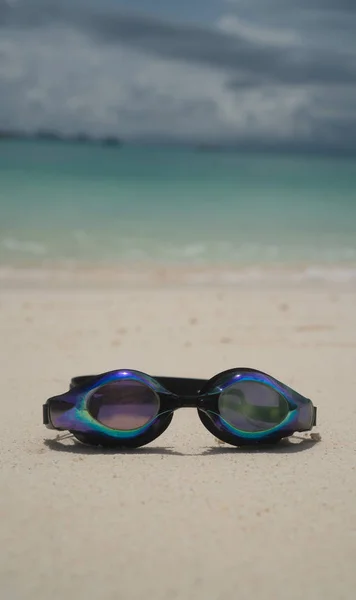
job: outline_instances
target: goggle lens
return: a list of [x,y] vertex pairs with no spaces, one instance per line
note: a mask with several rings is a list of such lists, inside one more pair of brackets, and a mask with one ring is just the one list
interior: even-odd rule
[[226,388],[222,391],[218,400],[219,412],[221,416],[229,425],[242,432],[262,432],[267,431],[275,427],[284,421],[289,412],[289,407],[285,398],[270,386],[258,382],[250,381],[243,381],[234,383]]
[[91,394],[88,403],[88,410],[92,417],[100,423],[114,430],[123,431],[138,429],[146,425],[156,417],[159,411],[160,405],[160,401],[158,395],[149,387],[142,382],[131,380],[124,380],[107,383],[94,390]]

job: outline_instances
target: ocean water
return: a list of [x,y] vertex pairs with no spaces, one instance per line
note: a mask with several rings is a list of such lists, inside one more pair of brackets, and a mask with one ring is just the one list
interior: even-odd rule
[[67,266],[87,266],[174,265],[199,267],[218,266],[234,269],[253,267],[300,267],[332,269],[355,275],[356,255],[356,159],[327,157],[240,153],[126,145],[120,147],[40,141],[1,140],[0,145],[0,268]]

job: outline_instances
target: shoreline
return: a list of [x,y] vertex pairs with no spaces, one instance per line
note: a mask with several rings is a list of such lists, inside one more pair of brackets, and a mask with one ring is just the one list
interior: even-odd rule
[[50,265],[32,265],[0,266],[0,286],[7,289],[22,287],[48,287],[80,289],[99,285],[104,288],[139,287],[147,288],[156,287],[209,287],[214,286],[229,287],[240,286],[247,287],[272,286],[312,288],[321,288],[332,286],[340,286],[344,289],[356,289],[356,263],[307,264],[260,264],[236,265],[229,264],[189,265],[162,263],[102,264],[104,265],[78,264],[65,265],[59,263]]

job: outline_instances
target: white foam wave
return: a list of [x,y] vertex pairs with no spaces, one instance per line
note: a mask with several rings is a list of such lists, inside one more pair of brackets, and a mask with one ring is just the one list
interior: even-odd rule
[[29,241],[20,241],[14,238],[6,237],[1,240],[1,246],[7,250],[13,252],[34,255],[38,256],[42,256],[46,255],[47,251],[46,247],[44,245],[37,242]]

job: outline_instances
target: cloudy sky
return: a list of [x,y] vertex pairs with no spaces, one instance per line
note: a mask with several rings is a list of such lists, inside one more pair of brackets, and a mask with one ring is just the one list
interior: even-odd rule
[[84,132],[93,135],[116,135],[126,138],[164,139],[182,141],[224,141],[257,146],[304,147],[341,150],[356,149],[356,0],[0,0],[0,128],[32,131],[39,128],[49,128],[66,134]]

